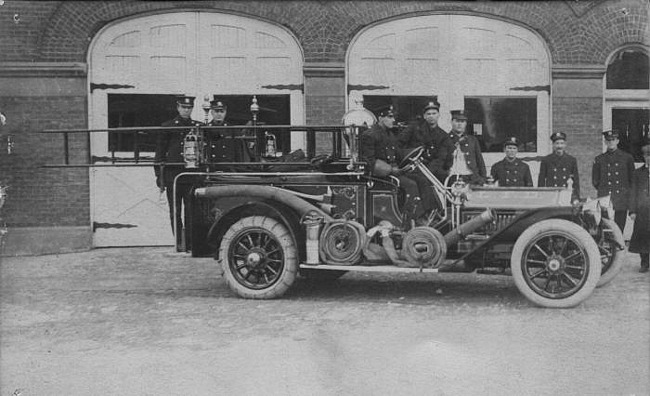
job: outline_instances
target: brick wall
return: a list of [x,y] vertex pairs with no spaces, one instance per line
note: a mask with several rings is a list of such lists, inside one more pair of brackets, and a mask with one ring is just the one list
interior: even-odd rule
[[[2,210],[2,219],[11,227],[48,226],[85,226],[90,223],[89,204],[89,185],[88,170],[84,168],[62,169],[46,169],[41,166],[48,163],[63,163],[64,155],[63,137],[59,135],[45,135],[37,132],[47,129],[74,128],[86,128],[86,96],[34,96],[12,97],[0,96],[0,107],[8,118],[8,123],[0,132],[2,143],[0,147],[0,184],[9,186],[7,201]],[[69,136],[70,158],[72,163],[80,163],[87,154],[88,141],[84,135],[75,134]],[[11,154],[7,153],[6,135],[12,135],[14,148]]]
[[[351,39],[364,27],[386,19],[403,16],[432,13],[461,13],[496,17],[524,25],[539,33],[548,44],[554,63],[604,63],[607,55],[625,43],[648,43],[648,6],[646,0],[612,0],[608,1],[494,2],[411,1],[231,1],[126,2],[112,1],[95,2],[89,1],[69,2],[7,1],[0,9],[0,33],[4,39],[0,44],[0,52],[6,61],[69,61],[84,62],[90,40],[99,29],[114,20],[133,15],[153,12],[193,10],[234,12],[265,19],[285,26],[297,36],[303,48],[306,62],[342,62]],[[19,23],[13,23],[14,14],[20,15]]]

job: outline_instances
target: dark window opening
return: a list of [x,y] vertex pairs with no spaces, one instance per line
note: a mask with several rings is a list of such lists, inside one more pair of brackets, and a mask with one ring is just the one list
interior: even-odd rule
[[[176,95],[136,94],[108,94],[108,128],[157,126],[177,116],[176,105]],[[290,125],[290,95],[257,95],[258,104],[260,108],[257,119],[259,125]],[[121,133],[113,132],[109,133],[109,151],[126,152],[155,152],[156,137],[154,132],[138,131],[136,140],[136,133]],[[226,120],[229,125],[245,125],[253,120],[250,110],[253,95],[222,95],[216,97],[224,102],[228,106]],[[290,147],[290,139],[289,134],[278,131],[277,141],[278,149],[288,151]],[[194,106],[200,108],[203,104],[202,98],[196,98]],[[201,109],[201,116],[197,121],[204,122],[205,118]]]
[[649,72],[649,56],[641,51],[629,50],[623,50],[617,54],[607,68],[606,85],[606,89],[650,89]]
[[468,117],[467,132],[476,136],[480,143],[483,152],[503,152],[503,142],[510,137],[516,137],[521,143],[519,148],[520,152],[537,152],[537,107],[536,98],[486,97],[465,98],[465,110]]
[[643,162],[643,157],[641,152],[642,140],[649,135],[650,113],[650,109],[612,109],[612,128],[620,132],[619,148],[632,154],[636,162]]
[[364,95],[364,107],[374,113],[379,109],[387,105],[392,105],[397,114],[396,121],[400,123],[407,123],[422,118],[422,110],[425,106],[432,98],[432,96],[386,96]]

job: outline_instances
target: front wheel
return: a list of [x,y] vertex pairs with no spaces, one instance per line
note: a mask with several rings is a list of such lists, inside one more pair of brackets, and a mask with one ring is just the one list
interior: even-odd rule
[[588,232],[578,225],[566,220],[558,219],[552,219],[539,222],[526,229],[517,240],[513,248],[511,259],[511,269],[516,286],[524,296],[534,303],[543,307],[556,308],[567,308],[576,306],[590,296],[599,280],[601,272],[601,259],[598,246]]
[[219,256],[224,273],[225,280],[231,290],[240,297],[255,299],[272,299],[283,295],[291,286],[295,280],[298,268],[298,253],[295,241],[287,228],[281,223],[269,217],[263,216],[250,216],[242,219],[233,224],[224,235],[219,250]]

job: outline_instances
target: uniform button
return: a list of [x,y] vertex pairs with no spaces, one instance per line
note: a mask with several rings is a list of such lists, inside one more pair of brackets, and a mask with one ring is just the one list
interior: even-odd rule
[[616,190],[617,195],[619,192],[619,190]]
[[506,179],[506,182],[509,182],[510,180],[511,179]]
[[513,179],[513,182],[517,182],[517,179]]
[[562,168],[563,171],[566,171],[566,168]]
[[611,185],[612,184],[611,181],[607,181],[609,182],[606,184]]
[[620,175],[619,174],[618,170],[617,172],[615,172],[616,175]]
[[557,176],[552,177],[555,179],[557,179]]
[[611,176],[611,173],[606,174],[609,176]]

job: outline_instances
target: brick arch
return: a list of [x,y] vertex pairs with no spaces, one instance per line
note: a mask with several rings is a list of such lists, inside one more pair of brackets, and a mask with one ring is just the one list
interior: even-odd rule
[[46,24],[40,29],[36,52],[42,61],[64,61],[85,62],[87,50],[92,37],[101,27],[117,19],[154,12],[185,11],[193,10],[223,12],[232,12],[281,24],[290,30],[298,39],[304,51],[306,62],[344,62],[349,42],[362,28],[382,20],[410,15],[451,12],[466,12],[472,15],[501,18],[526,26],[540,34],[546,40],[554,64],[603,64],[612,51],[627,43],[647,43],[648,13],[644,1],[623,0],[615,2],[593,2],[583,6],[570,2],[483,2],[479,3],[461,2],[411,2],[281,1],[231,1],[162,3],[156,2],[60,2]]

